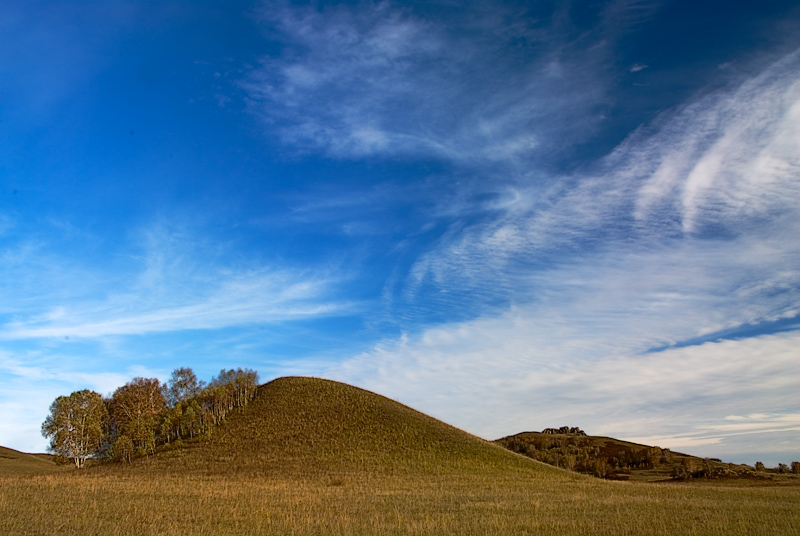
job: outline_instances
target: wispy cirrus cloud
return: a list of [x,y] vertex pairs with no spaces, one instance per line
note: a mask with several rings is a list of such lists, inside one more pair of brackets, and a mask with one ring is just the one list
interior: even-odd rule
[[112,296],[99,303],[57,307],[42,315],[6,324],[0,333],[0,337],[11,339],[50,337],[68,337],[85,338],[195,329],[217,329],[238,325],[282,321],[334,314],[341,311],[341,306],[333,304],[307,303],[317,297],[326,282],[296,281],[285,273],[238,275],[212,286],[200,295],[186,298],[183,305],[161,307],[135,295]]
[[349,158],[392,155],[434,157],[474,165],[487,161],[509,165],[563,150],[565,146],[584,140],[603,119],[602,109],[608,102],[608,71],[613,69],[612,42],[620,28],[601,22],[611,19],[633,25],[652,7],[612,1],[599,16],[602,21],[590,30],[576,27],[566,8],[520,18],[519,6],[472,6],[466,11],[444,4],[420,17],[411,7],[402,8],[389,3],[361,3],[354,6],[301,7],[270,3],[259,12],[262,23],[273,30],[285,45],[280,54],[265,58],[242,84],[250,96],[253,112],[258,113],[292,150],[322,151],[334,157]]
[[[186,230],[177,230],[158,224],[141,234],[140,255],[128,257],[122,273],[109,273],[64,262],[58,255],[42,253],[44,244],[25,252],[23,260],[12,257],[5,259],[8,265],[24,266],[29,273],[16,289],[9,287],[5,307],[11,315],[0,328],[0,337],[6,340],[40,338],[94,338],[112,335],[129,335],[197,329],[219,329],[232,326],[277,322],[341,314],[350,305],[328,298],[335,275],[268,267],[258,259],[239,259],[238,263],[227,260],[225,244],[199,239]],[[59,287],[77,286],[82,290],[74,294],[47,285],[37,289],[33,283],[47,272],[58,273]]]
[[521,292],[536,292],[541,280],[558,281],[556,263],[609,265],[629,259],[629,266],[615,266],[614,273],[649,274],[651,265],[671,265],[674,274],[681,274],[680,284],[672,284],[679,293],[682,285],[692,297],[706,292],[712,300],[737,294],[750,304],[772,302],[775,311],[741,316],[741,322],[758,321],[757,314],[771,318],[789,312],[797,298],[800,245],[794,236],[800,224],[797,207],[800,202],[800,131],[796,117],[800,108],[799,52],[794,52],[736,88],[714,94],[662,117],[657,123],[634,134],[589,173],[559,178],[546,193],[521,181],[501,187],[513,192],[508,203],[491,218],[455,230],[441,239],[437,247],[419,259],[408,279],[411,300],[423,286],[449,292],[461,287],[509,296]]
[[14,356],[10,353],[4,352],[0,357],[0,370],[15,377],[17,381],[17,387],[39,385],[41,389],[52,388],[54,383],[67,384],[91,389],[106,394],[111,392],[135,376],[144,376],[151,377],[164,376],[163,371],[157,371],[138,365],[131,366],[124,372],[112,372],[88,370],[75,370],[74,365],[79,358],[72,356],[60,354],[45,356],[40,352],[24,355],[24,360]]
[[[769,438],[772,443],[767,455],[776,459],[767,458],[768,465],[773,466],[787,461],[786,456],[793,456],[797,454],[793,446],[800,434],[800,413],[777,413],[775,414],[753,414],[745,416],[732,415],[717,421],[723,424],[713,424],[697,425],[689,431],[673,435],[659,435],[636,437],[630,437],[629,440],[642,444],[663,446],[671,449],[686,448],[692,449],[705,448],[714,448],[719,456],[738,451],[749,455],[748,448],[753,452],[764,451],[765,438]],[[739,454],[739,461],[752,464],[757,460],[744,458]]]
[[633,148],[624,147],[610,159],[614,166],[621,158],[629,178],[639,178],[635,212],[637,220],[671,220],[680,222],[680,230],[686,233],[699,233],[722,226],[733,234],[743,233],[767,219],[796,216],[796,200],[800,194],[796,179],[800,171],[800,133],[797,126],[800,115],[800,82],[796,74],[800,59],[799,50],[775,63],[758,76],[745,82],[733,92],[722,92],[689,105],[658,134]]

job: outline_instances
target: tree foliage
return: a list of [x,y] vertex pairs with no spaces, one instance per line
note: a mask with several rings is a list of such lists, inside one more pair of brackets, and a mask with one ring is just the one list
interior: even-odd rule
[[579,428],[575,427],[563,426],[557,429],[555,428],[548,428],[544,429],[541,433],[545,434],[556,435],[575,435],[584,436],[587,434]]
[[137,377],[130,382],[118,388],[114,393],[109,403],[109,410],[113,423],[111,434],[117,436],[126,435],[133,443],[134,447],[138,453],[154,453],[156,442],[156,433],[166,407],[165,401],[159,380]]
[[117,438],[112,447],[112,458],[118,461],[130,463],[135,453],[133,442],[128,436],[123,434]]
[[191,368],[185,367],[174,370],[169,381],[164,387],[164,393],[166,401],[169,407],[173,408],[183,402],[195,397],[202,391],[205,386],[204,382],[199,382],[196,375]]
[[103,429],[109,417],[105,404],[100,394],[89,390],[75,391],[70,396],[60,396],[51,404],[50,413],[42,425],[42,434],[50,439],[50,451],[60,456],[72,458],[77,468],[83,467],[88,458],[98,453],[104,438],[104,433]]

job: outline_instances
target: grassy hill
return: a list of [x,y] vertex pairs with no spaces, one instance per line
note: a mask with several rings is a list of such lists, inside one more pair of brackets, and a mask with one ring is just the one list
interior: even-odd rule
[[511,470],[555,472],[543,464],[534,464],[492,443],[476,437],[392,400],[368,391],[334,381],[302,377],[284,377],[260,386],[253,401],[233,414],[206,440],[182,442],[151,457],[135,461],[130,470],[179,473],[293,476],[333,475],[350,473],[405,474],[481,471],[498,465]]
[[0,475],[15,476],[38,475],[53,473],[61,468],[56,465],[54,457],[46,454],[28,454],[4,447],[0,447]]
[[468,434],[382,396],[336,382],[307,378],[282,378],[261,386],[251,404],[234,412],[209,438],[187,441],[130,464],[113,463],[37,476],[18,477],[0,474],[0,534],[31,535],[135,534],[172,536],[201,534],[252,535],[275,534],[394,535],[441,534],[464,535],[703,535],[798,535],[800,488],[723,487],[610,482],[548,466]]

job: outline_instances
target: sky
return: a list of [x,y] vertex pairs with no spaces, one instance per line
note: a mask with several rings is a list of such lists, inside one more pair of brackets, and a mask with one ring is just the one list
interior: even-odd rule
[[339,380],[380,393],[488,440],[547,427],[578,426],[590,434],[616,437],[728,461],[772,466],[800,459],[800,28],[800,5],[792,1],[454,1],[367,2],[62,0],[0,3],[0,433],[0,445],[28,452],[46,450],[40,427],[54,398],[87,387],[106,395],[138,375],[166,380],[175,368],[189,366],[206,381],[224,368],[255,368],[262,382],[291,374]]

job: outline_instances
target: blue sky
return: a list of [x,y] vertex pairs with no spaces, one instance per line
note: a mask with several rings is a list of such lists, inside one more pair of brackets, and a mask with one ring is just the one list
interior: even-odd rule
[[263,381],[293,373],[341,380],[379,392],[485,438],[562,425],[733,461],[775,463],[800,459],[800,49],[800,10],[795,2],[341,2],[59,2],[4,3],[0,8],[0,294],[0,445],[27,451],[45,450],[39,428],[54,397],[87,387],[106,394],[137,375],[166,379],[176,367],[190,366],[206,380],[224,367],[254,367]]

